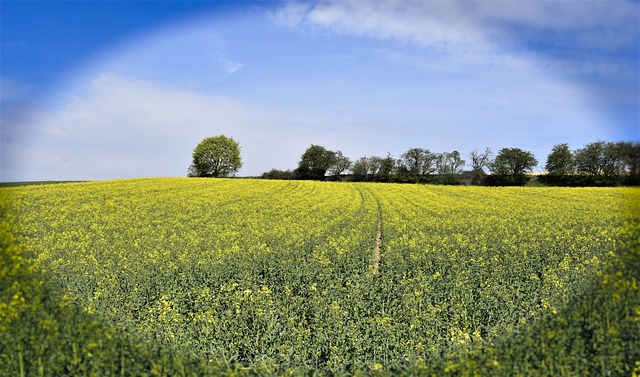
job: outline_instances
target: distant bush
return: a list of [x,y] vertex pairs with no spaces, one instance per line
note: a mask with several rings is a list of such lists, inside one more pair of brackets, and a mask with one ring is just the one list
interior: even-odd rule
[[297,179],[297,174],[294,172],[290,170],[286,170],[286,171],[275,169],[273,169],[268,172],[263,173],[261,176],[262,179],[285,180],[290,180]]

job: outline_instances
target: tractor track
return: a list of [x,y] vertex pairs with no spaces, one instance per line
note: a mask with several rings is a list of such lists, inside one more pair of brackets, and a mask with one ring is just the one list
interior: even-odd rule
[[376,239],[376,243],[373,254],[373,272],[375,276],[379,273],[381,260],[381,250],[382,246],[381,231],[381,222],[378,222],[378,227]]

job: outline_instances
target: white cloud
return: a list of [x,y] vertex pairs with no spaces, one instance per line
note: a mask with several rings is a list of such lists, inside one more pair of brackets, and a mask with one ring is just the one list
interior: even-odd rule
[[[425,46],[441,43],[476,42],[490,38],[506,38],[502,34],[513,26],[562,31],[594,32],[585,34],[590,38],[602,42],[601,47],[611,47],[612,43],[633,43],[638,37],[632,32],[637,29],[636,21],[639,7],[638,3],[625,1],[514,1],[510,0],[476,1],[450,0],[398,1],[375,0],[371,1],[349,0],[334,1],[330,0],[311,4],[290,2],[271,16],[282,26],[318,25],[340,31],[386,38],[408,39]],[[613,40],[606,39],[613,34],[618,36]]]
[[135,77],[152,81],[162,81],[167,85],[198,90],[206,89],[219,83],[244,68],[244,63],[235,58],[232,49],[218,31],[219,26],[205,18],[196,22],[178,24],[133,38],[104,52],[94,63],[89,65],[92,75],[97,71],[109,71],[125,77]]
[[308,4],[288,3],[271,17],[280,25],[291,27],[321,27],[337,33],[345,33],[387,39],[394,39],[407,43],[413,43],[426,47],[439,47],[463,44],[468,45],[475,44],[476,46],[485,44],[484,38],[459,3],[451,1],[418,2],[384,1],[352,1],[331,1],[315,3],[312,7]]
[[[579,50],[583,59],[585,53],[637,49],[638,41],[637,15],[640,10],[638,3],[618,1],[464,1],[460,0],[398,1],[377,0],[373,1],[348,0],[344,1],[327,1],[311,4],[288,3],[271,17],[281,26],[329,31],[329,32],[398,41],[445,53],[467,60],[481,61],[495,52],[502,54],[524,44],[530,56],[536,54],[526,44],[533,41],[554,44],[541,49],[557,49],[555,58],[567,58],[574,65],[580,63],[589,66],[583,69],[592,72],[601,70],[600,66],[608,64],[600,61],[594,63],[571,56],[572,51]],[[542,59],[543,53],[535,58]]]
[[[299,120],[285,119],[276,111],[247,106],[228,97],[167,87],[145,80],[126,78],[110,73],[101,73],[84,86],[77,84],[66,92],[83,94],[70,96],[62,107],[32,114],[29,138],[3,142],[2,181],[26,180],[99,179],[147,176],[185,176],[190,163],[192,149],[205,137],[223,134],[234,138],[240,143],[245,164],[240,173],[244,175],[257,175],[272,168],[291,168],[309,141],[304,135],[306,128]],[[19,129],[27,125],[15,124],[12,128]],[[291,128],[283,129],[281,124],[290,124]]]
[[274,23],[280,26],[287,27],[296,27],[304,20],[308,13],[311,8],[311,5],[307,3],[294,2],[290,2],[285,4],[283,8],[278,11],[274,12],[270,12],[268,15]]

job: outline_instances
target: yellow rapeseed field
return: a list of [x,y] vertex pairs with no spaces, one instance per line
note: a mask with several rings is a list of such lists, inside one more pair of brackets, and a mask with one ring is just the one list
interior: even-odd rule
[[[2,254],[0,320],[0,375],[85,375],[350,374],[490,374],[517,375],[632,374],[640,355],[640,304],[637,279],[640,235],[640,188],[503,188],[235,179],[186,179],[166,178],[36,185],[0,188]],[[378,228],[381,232],[381,263],[374,268],[374,251]]]

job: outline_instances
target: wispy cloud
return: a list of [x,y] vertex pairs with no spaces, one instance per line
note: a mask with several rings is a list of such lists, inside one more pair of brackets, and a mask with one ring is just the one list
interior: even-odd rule
[[200,43],[205,47],[208,56],[209,56],[222,67],[227,76],[236,72],[243,68],[244,64],[233,59],[226,42],[219,35],[219,34],[213,31],[205,29],[199,33],[197,37],[196,36],[189,38],[193,43],[194,40],[200,40]]
[[289,3],[271,16],[275,23],[282,26],[301,29],[307,28],[338,33],[397,40],[403,43],[413,43],[424,47],[441,48],[455,46],[462,44],[467,45],[474,44],[478,46],[483,44],[484,37],[483,33],[477,33],[476,26],[464,11],[459,3],[451,1],[417,2],[380,1],[328,1],[310,4]]
[[268,13],[269,18],[276,24],[280,26],[294,28],[301,24],[306,18],[312,7],[311,3],[294,2],[287,2],[281,9]]
[[435,0],[413,1],[392,1],[376,0],[370,1],[347,0],[343,1],[323,1],[315,3],[305,3],[289,2],[270,16],[279,25],[288,27],[323,26],[337,32],[347,32],[384,38],[397,38],[427,46],[444,43],[452,44],[485,41],[507,40],[514,36],[504,32],[514,31],[513,26],[526,31],[541,30],[576,33],[581,36],[579,42],[607,50],[631,45],[639,38],[634,33],[637,29],[638,3],[629,1],[519,1],[501,0],[489,1]]
[[95,63],[91,65],[92,72],[99,71],[110,71],[126,77],[136,77],[153,81],[163,81],[165,84],[183,88],[206,88],[222,81],[243,68],[245,64],[234,57],[233,53],[226,40],[220,35],[215,26],[202,21],[186,25],[181,24],[134,38],[103,53]]
[[[588,73],[600,72],[606,75],[612,69],[619,69],[615,60],[608,55],[613,51],[638,50],[638,3],[618,1],[454,1],[370,1],[349,0],[345,1],[325,1],[313,4],[292,2],[285,5],[270,17],[281,26],[302,29],[323,30],[327,32],[394,40],[469,59],[485,59],[496,51],[526,51],[530,56],[542,51],[538,58],[545,57],[568,61],[572,66],[579,65],[579,69]],[[592,59],[585,59],[585,54]]]

